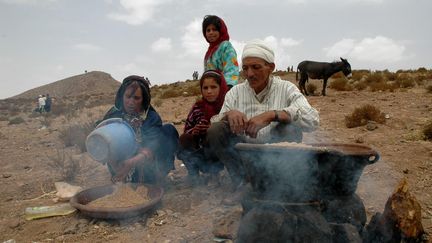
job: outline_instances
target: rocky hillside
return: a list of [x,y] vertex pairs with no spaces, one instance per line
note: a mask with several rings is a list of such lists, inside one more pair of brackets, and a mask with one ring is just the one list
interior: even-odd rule
[[36,97],[41,94],[49,94],[53,97],[60,98],[67,96],[71,97],[75,96],[79,96],[84,94],[89,95],[99,94],[112,93],[116,91],[120,85],[120,82],[112,78],[110,74],[104,72],[98,71],[93,71],[87,73],[74,76],[67,78],[48,84],[26,91],[22,93],[10,98],[15,99],[31,99]]

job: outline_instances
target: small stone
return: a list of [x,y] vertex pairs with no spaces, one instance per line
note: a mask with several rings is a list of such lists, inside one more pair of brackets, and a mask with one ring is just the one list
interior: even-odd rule
[[373,121],[368,121],[366,127],[367,130],[372,131],[378,128],[377,123]]
[[89,224],[89,220],[84,218],[78,220],[79,224]]
[[183,222],[176,222],[174,225],[178,227],[185,227],[188,225],[186,223],[182,221]]
[[8,222],[8,227],[12,229],[14,229],[20,226],[21,225],[21,221],[18,219],[13,219]]
[[4,243],[15,243],[17,242],[13,239],[10,239],[3,242]]
[[74,225],[71,225],[64,230],[64,234],[76,234],[76,233],[78,229],[78,228],[77,224],[72,224]]
[[363,137],[356,137],[355,140],[356,143],[364,143],[365,142]]
[[104,221],[100,221],[100,223],[99,221],[97,225],[101,227],[109,227],[110,225],[108,222]]
[[5,173],[1,175],[3,176],[1,177],[6,178],[10,178],[12,175],[13,174]]
[[154,224],[157,226],[161,226],[167,223],[165,220],[157,220],[159,221],[155,221]]
[[409,170],[408,169],[404,169],[403,172],[404,174],[408,174],[409,172]]
[[166,215],[166,212],[162,210],[157,210],[156,212],[159,217],[162,217]]

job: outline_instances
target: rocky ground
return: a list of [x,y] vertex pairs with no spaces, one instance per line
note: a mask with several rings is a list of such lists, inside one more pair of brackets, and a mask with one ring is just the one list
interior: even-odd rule
[[[221,185],[216,187],[203,185],[191,188],[185,181],[186,171],[180,161],[176,161],[176,169],[166,178],[165,193],[160,206],[144,215],[126,220],[100,220],[87,217],[78,212],[71,215],[54,217],[28,221],[24,219],[26,207],[54,205],[54,182],[62,179],[61,173],[49,164],[59,151],[65,151],[79,161],[80,167],[72,184],[87,188],[110,183],[110,177],[105,167],[94,161],[85,153],[81,153],[71,148],[63,149],[63,143],[58,137],[62,128],[74,122],[91,121],[100,117],[108,107],[102,106],[83,111],[77,116],[70,118],[61,117],[51,118],[48,125],[44,117],[26,118],[24,123],[9,126],[7,121],[0,121],[0,190],[2,194],[0,201],[0,241],[6,241],[12,239],[19,242],[215,242],[215,230],[227,235],[235,235],[242,210],[240,205],[229,207],[221,205],[221,200],[227,195],[229,180],[225,174],[220,175]],[[369,216],[384,209],[385,202],[401,178],[407,178],[411,190],[422,206],[422,222],[427,233],[432,234],[432,142],[420,139],[421,128],[432,116],[432,94],[426,92],[425,88],[419,87],[395,92],[380,92],[354,91],[338,92],[328,88],[328,97],[312,96],[308,98],[311,104],[319,110],[321,118],[321,126],[317,131],[305,135],[305,142],[321,142],[358,143],[370,146],[378,151],[382,157],[378,162],[365,168],[358,186],[357,193],[363,200]],[[385,123],[347,129],[344,123],[344,117],[363,104],[373,104],[388,116]],[[185,116],[196,98],[190,97],[166,98],[157,109],[166,122],[175,122],[178,129],[182,129],[181,121]]]

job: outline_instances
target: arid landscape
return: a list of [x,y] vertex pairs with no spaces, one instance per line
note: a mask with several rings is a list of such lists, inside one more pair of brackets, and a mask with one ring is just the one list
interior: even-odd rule
[[[106,167],[91,159],[85,151],[83,142],[93,125],[112,105],[118,83],[108,74],[100,72],[89,72],[34,89],[12,98],[0,100],[0,190],[2,195],[0,199],[0,241],[21,242],[223,242],[222,236],[231,236],[233,242],[242,212],[241,205],[228,207],[219,203],[227,194],[229,183],[226,173],[222,173],[219,187],[200,185],[192,188],[185,182],[186,170],[180,161],[176,159],[176,169],[168,175],[164,186],[165,194],[157,208],[141,216],[123,220],[100,220],[84,216],[79,212],[70,215],[30,220],[25,220],[25,209],[29,207],[55,205],[55,191],[54,182],[61,181],[86,188],[112,183]],[[381,160],[364,168],[356,193],[363,199],[369,219],[374,213],[383,211],[386,201],[402,178],[407,178],[410,190],[420,203],[422,210],[422,225],[431,240],[432,230],[432,70],[420,69],[394,72],[387,71],[372,73],[364,70],[353,73],[353,79],[348,81],[336,73],[327,90],[327,96],[318,95],[323,84],[320,80],[311,80],[309,89],[317,95],[308,96],[309,102],[319,111],[321,124],[317,131],[305,134],[304,142],[343,143],[353,143],[367,145],[379,152]],[[152,103],[165,122],[173,122],[181,134],[185,119],[200,90],[197,81],[188,81],[152,87]],[[379,122],[364,118],[358,120],[361,124],[347,128],[346,120],[356,109],[369,104],[379,110],[384,119]],[[35,111],[37,95],[49,93],[54,97],[51,113],[40,114]],[[274,74],[295,82],[295,73],[279,72]]]

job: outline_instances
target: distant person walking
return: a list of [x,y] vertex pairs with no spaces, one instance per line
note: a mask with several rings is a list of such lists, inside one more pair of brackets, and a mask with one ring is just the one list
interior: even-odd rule
[[49,94],[46,94],[45,99],[46,97],[45,104],[44,108],[46,112],[50,112],[51,108],[52,100]]
[[199,73],[197,72],[199,71],[194,71],[193,74],[193,80],[198,80]]
[[46,101],[44,97],[42,96],[44,95],[39,95],[38,102],[38,106],[39,104],[38,109],[39,113],[43,113],[45,110]]
[[230,88],[238,83],[239,71],[238,63],[237,58],[237,53],[232,45],[229,40],[229,36],[227,28],[223,20],[217,16],[213,15],[208,15],[204,17],[202,25],[202,31],[205,38],[209,45],[208,49],[205,55],[204,62],[204,71],[211,70],[217,70],[223,73],[224,77],[229,88]]

